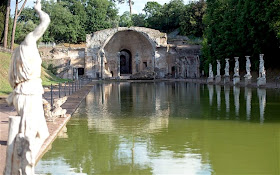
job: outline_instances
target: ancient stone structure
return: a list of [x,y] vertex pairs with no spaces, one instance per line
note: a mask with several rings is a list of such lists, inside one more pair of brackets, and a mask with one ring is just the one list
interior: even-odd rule
[[41,10],[41,4],[40,0],[37,0],[34,8],[40,19],[40,23],[34,30],[28,34],[18,48],[15,49],[12,56],[9,73],[9,82],[14,91],[9,96],[7,100],[8,104],[13,104],[19,116],[10,117],[9,133],[7,145],[5,175],[17,174],[28,175],[34,174],[34,170],[36,157],[43,143],[49,134],[44,115],[42,100],[42,95],[44,92],[42,85],[41,74],[41,65],[42,61],[37,48],[36,43],[46,30],[50,22],[49,16]]
[[246,58],[246,75],[244,76],[245,80],[245,85],[251,84],[251,80],[252,76],[250,70],[251,67],[250,56],[245,56]]
[[230,82],[229,66],[229,58],[226,58],[225,60],[226,62],[225,67],[224,82],[226,84]]
[[264,54],[260,54],[260,58],[259,71],[259,76],[257,80],[257,84],[258,86],[262,86],[266,84],[266,73],[264,65],[264,61],[263,58]]
[[43,99],[43,104],[45,117],[47,122],[53,121],[51,122],[55,121],[55,119],[59,117],[64,118],[71,114],[66,114],[67,110],[62,108],[61,105],[65,103],[68,97],[66,95],[65,97],[56,99],[54,99],[54,108],[52,109],[50,104],[47,100]]
[[214,77],[212,68],[212,64],[210,62],[209,65],[209,76],[207,80],[208,83],[213,83],[214,80],[213,79]]
[[215,82],[218,83],[222,82],[221,81],[221,77],[220,70],[221,69],[220,60],[216,60],[217,62],[217,74],[215,78]]
[[233,80],[233,84],[235,85],[239,83],[240,83],[239,67],[239,60],[238,62],[239,57],[234,57],[235,61],[234,74]]
[[180,43],[171,40],[167,43],[167,35],[156,30],[142,27],[120,27],[100,31],[87,35],[87,44],[85,54],[85,75],[90,78],[117,79],[118,77],[123,78],[130,78],[132,75],[137,74],[138,78],[141,79],[140,73],[145,77],[144,72],[151,74],[151,70],[154,74],[156,78],[172,77],[177,78],[196,78],[200,77],[199,68],[200,63],[199,58],[200,50],[200,46],[196,45],[188,45],[184,43]]
[[84,75],[85,55],[85,48],[67,48],[63,47],[58,46],[54,47],[43,47],[39,48],[39,51],[42,58],[46,67],[52,65],[55,70],[56,70],[57,74],[57,76],[66,79],[73,79],[73,80],[77,79],[77,76],[82,76]]

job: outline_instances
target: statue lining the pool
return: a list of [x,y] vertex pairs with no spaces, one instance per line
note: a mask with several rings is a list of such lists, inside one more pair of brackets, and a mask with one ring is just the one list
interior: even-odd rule
[[[9,73],[9,82],[14,91],[9,96],[7,100],[8,104],[12,105],[13,104],[19,116],[10,117],[9,133],[5,174],[18,174],[19,171],[23,174],[34,174],[34,169],[36,157],[42,145],[49,134],[44,115],[42,100],[42,95],[44,92],[42,85],[41,74],[41,65],[42,61],[37,48],[37,43],[36,43],[46,30],[50,22],[49,15],[41,10],[41,4],[40,0],[37,0],[34,8],[40,19],[40,23],[33,31],[28,34],[18,48],[15,49],[12,56]],[[11,121],[16,119],[18,122]]]

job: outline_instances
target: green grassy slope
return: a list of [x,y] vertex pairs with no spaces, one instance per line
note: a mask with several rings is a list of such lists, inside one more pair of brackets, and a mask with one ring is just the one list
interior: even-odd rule
[[[11,54],[0,52],[0,96],[7,96],[12,90],[9,84],[8,79],[8,74],[9,66],[10,62]],[[57,84],[60,82],[64,82],[68,80],[58,78],[49,71],[45,69],[42,66],[42,72],[41,77],[43,82],[43,86],[48,86],[51,84]]]
[[9,84],[8,79],[8,73],[10,61],[11,54],[4,53],[0,52],[0,96],[6,95],[12,91],[12,90]]

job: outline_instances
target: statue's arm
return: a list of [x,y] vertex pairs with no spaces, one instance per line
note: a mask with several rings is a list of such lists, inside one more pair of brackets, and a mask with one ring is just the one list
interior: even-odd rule
[[48,14],[41,10],[41,0],[37,0],[35,5],[34,8],[36,12],[39,16],[40,20],[40,24],[35,28],[33,32],[30,33],[31,37],[36,40],[36,41],[40,39],[46,30],[47,28],[50,23],[50,18]]

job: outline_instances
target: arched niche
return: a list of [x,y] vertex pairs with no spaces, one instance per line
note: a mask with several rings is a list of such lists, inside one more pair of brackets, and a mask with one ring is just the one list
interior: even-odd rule
[[[153,67],[154,57],[153,57],[155,50],[149,39],[140,32],[135,31],[131,30],[126,30],[124,31],[120,31],[116,33],[107,41],[103,47],[104,49],[107,61],[111,63],[109,66],[110,71],[112,71],[114,76],[118,76],[117,68],[120,63],[120,74],[136,74],[136,54],[140,67],[140,71],[148,67]],[[118,52],[121,53],[120,57],[125,58],[127,67],[121,66],[121,62],[119,62],[118,56]]]

